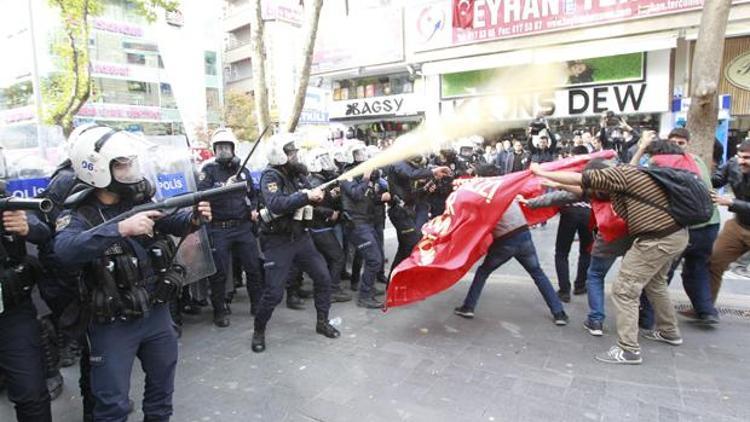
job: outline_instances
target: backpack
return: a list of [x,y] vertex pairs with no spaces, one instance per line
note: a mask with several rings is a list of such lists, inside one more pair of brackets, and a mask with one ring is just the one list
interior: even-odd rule
[[687,170],[665,167],[638,168],[639,170],[647,174],[662,187],[668,198],[669,207],[663,207],[651,201],[628,192],[626,195],[651,206],[667,212],[680,226],[687,227],[704,223],[711,219],[714,210],[708,187],[698,175]]

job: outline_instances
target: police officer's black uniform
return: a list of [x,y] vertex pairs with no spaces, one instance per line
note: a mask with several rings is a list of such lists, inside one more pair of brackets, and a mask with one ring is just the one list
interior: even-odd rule
[[[331,301],[336,302],[343,302],[351,300],[351,296],[342,289],[341,282],[341,276],[346,264],[346,257],[341,244],[336,237],[334,230],[335,225],[342,219],[341,199],[340,194],[334,195],[335,190],[328,190],[323,201],[314,207],[313,218],[310,224],[310,231],[317,250],[323,255],[328,266],[331,278]],[[319,172],[311,173],[309,179],[311,187],[315,188],[337,178],[337,173],[323,170]],[[334,220],[334,214],[339,214]]]
[[378,308],[383,304],[375,299],[374,283],[378,272],[383,268],[383,255],[377,237],[375,226],[376,211],[374,202],[376,198],[375,185],[370,179],[366,179],[362,176],[357,176],[353,180],[343,181],[341,185],[343,210],[348,215],[347,232],[354,244],[357,254],[361,256],[365,263],[364,270],[359,287],[359,296],[356,304],[361,307],[372,308]]
[[2,274],[0,281],[2,311],[0,311],[0,371],[5,372],[8,397],[15,405],[18,421],[51,421],[50,398],[45,379],[45,365],[41,346],[40,327],[30,295],[32,287],[39,280],[41,268],[26,256],[25,240],[40,244],[46,242],[51,235],[52,230],[31,213],[27,213],[29,232],[25,239],[14,236],[0,236],[0,270]]
[[404,259],[409,256],[412,250],[421,238],[421,226],[417,226],[417,203],[421,194],[419,187],[420,182],[433,177],[433,170],[421,166],[413,160],[399,162],[390,167],[388,171],[388,181],[392,199],[388,211],[388,215],[397,232],[398,244],[397,252],[391,265],[391,272]]
[[[247,289],[251,304],[251,313],[255,312],[262,293],[263,285],[263,278],[261,274],[259,252],[251,221],[251,212],[256,209],[258,199],[249,170],[244,169],[239,178],[246,181],[248,186],[247,193],[240,192],[224,196],[213,201],[213,219],[208,227],[213,247],[213,255],[217,271],[210,279],[211,287],[211,300],[214,311],[214,322],[221,327],[229,326],[226,299],[226,278],[234,255],[248,276]],[[236,174],[241,164],[237,156],[226,162],[219,160],[207,163],[199,176],[198,189],[205,190],[225,185],[230,177]]]
[[294,214],[301,208],[311,204],[306,192],[299,191],[294,180],[297,174],[290,174],[290,162],[285,165],[268,167],[261,176],[261,192],[263,203],[268,211],[276,217],[267,222],[261,215],[261,245],[265,259],[264,267],[266,284],[255,319],[252,346],[253,351],[260,352],[265,351],[265,329],[274,309],[282,300],[286,282],[293,264],[310,276],[314,284],[314,298],[317,315],[316,332],[331,338],[336,338],[341,334],[329,324],[328,317],[330,306],[330,293],[331,277],[324,258],[317,250],[304,222],[294,219]]
[[468,174],[468,167],[467,163],[458,157],[454,151],[444,151],[434,157],[432,164],[436,166],[445,166],[451,169],[453,176],[443,178],[438,180],[434,180],[435,188],[429,197],[430,202],[431,216],[433,217],[443,214],[445,207],[445,203],[448,197],[453,192],[453,182],[457,177],[461,177]]

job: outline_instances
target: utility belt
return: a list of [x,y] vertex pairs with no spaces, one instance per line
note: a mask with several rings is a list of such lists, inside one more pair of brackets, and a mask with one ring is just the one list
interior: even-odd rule
[[29,300],[31,293],[33,287],[41,270],[39,266],[29,261],[22,263],[0,270],[0,316],[5,313],[11,311]]
[[232,228],[236,228],[249,221],[250,220],[236,219],[230,219],[226,220],[212,220],[209,225],[213,228],[227,229]]
[[273,235],[292,236],[293,239],[296,233],[302,231],[294,225],[302,225],[306,229],[312,223],[314,210],[312,206],[308,205],[295,210],[294,215],[278,215],[273,213],[267,208],[263,208],[259,211],[261,226],[261,233],[265,235]]
[[152,306],[169,302],[178,296],[185,281],[185,268],[173,262],[176,249],[171,239],[165,238],[155,242],[148,250],[154,275],[143,279],[140,275],[138,258],[130,254],[116,252],[106,256],[93,264],[89,276],[89,284],[93,286],[90,290],[88,301],[92,320],[100,324],[107,324],[119,321],[131,321],[146,317]]

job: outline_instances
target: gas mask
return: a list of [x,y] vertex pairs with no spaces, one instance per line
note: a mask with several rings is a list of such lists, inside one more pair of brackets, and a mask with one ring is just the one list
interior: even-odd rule
[[216,162],[223,164],[230,164],[234,156],[234,149],[231,143],[225,142],[221,142],[214,145],[214,149],[215,157]]
[[143,177],[137,157],[121,157],[111,161],[110,167],[112,179],[107,189],[124,199],[136,203],[144,202],[151,199],[155,193],[155,188],[148,180]]

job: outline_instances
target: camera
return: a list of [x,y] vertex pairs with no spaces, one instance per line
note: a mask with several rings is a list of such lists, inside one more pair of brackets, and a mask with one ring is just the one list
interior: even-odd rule
[[606,124],[608,127],[612,127],[617,126],[620,124],[620,120],[618,116],[612,111],[607,111],[606,114]]
[[532,135],[538,135],[540,131],[546,129],[547,125],[546,119],[543,117],[538,117],[532,121],[529,125],[530,133]]

